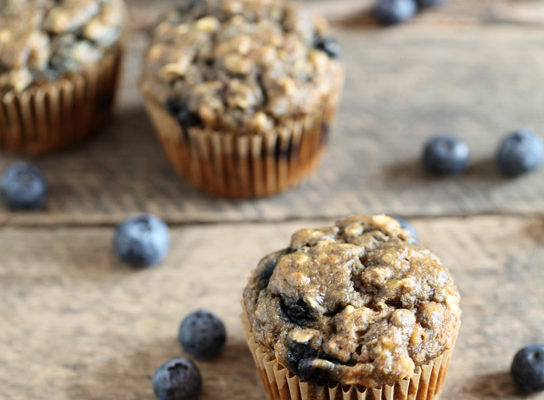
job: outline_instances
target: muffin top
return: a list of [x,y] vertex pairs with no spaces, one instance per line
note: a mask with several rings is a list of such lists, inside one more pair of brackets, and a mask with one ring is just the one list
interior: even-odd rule
[[77,71],[100,60],[107,49],[117,42],[121,34],[125,13],[123,0],[1,0],[0,5],[0,91],[14,90],[21,91],[32,84],[56,79],[66,73]]
[[166,105],[170,112],[175,115],[183,128],[197,127],[238,134],[249,134],[276,131],[296,118],[311,114],[323,108],[328,96],[341,85],[342,68],[338,60],[341,48],[329,35],[326,22],[296,4],[279,0],[185,0],[184,5],[166,13],[154,29],[152,43],[147,51],[141,83],[143,91],[157,101]]
[[279,362],[306,381],[322,384],[362,385],[366,387],[376,387],[397,382],[413,375],[416,367],[429,362],[454,345],[460,324],[460,296],[447,269],[432,252],[414,244],[413,238],[393,218],[382,216],[353,216],[338,220],[335,226],[318,229],[303,229],[294,234],[289,248],[270,254],[261,260],[244,291],[244,304],[255,341],[268,349]]

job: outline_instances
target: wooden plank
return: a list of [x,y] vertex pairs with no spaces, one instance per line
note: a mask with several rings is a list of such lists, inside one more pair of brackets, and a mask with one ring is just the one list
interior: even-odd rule
[[[242,336],[239,319],[241,291],[250,270],[265,253],[284,246],[294,229],[321,225],[323,221],[274,224],[245,224],[173,228],[172,250],[166,262],[157,268],[136,272],[116,262],[110,248],[112,230],[108,228],[66,228],[46,229],[0,228],[0,253],[4,256],[0,268],[0,385],[4,397],[16,400],[33,398],[103,400],[152,398],[151,377],[156,366],[167,359],[183,354],[176,343],[177,326],[182,316],[198,307],[207,307],[219,313],[226,321],[229,337],[226,349],[216,361],[200,363],[205,382],[203,400],[262,400],[264,396]],[[426,219],[414,221],[423,243],[437,252],[451,269],[463,297],[463,325],[444,394],[443,400],[519,399],[507,373],[512,356],[520,346],[541,340],[544,336],[543,290],[544,280],[544,219],[517,217],[473,217],[466,219]]]
[[[471,4],[481,2],[452,1],[450,6],[424,16],[413,24],[389,30],[380,30],[345,19],[337,19],[336,32],[344,48],[348,74],[343,101],[329,150],[317,172],[301,186],[282,195],[258,201],[223,201],[202,195],[180,181],[167,165],[144,111],[136,86],[142,54],[147,42],[144,33],[135,33],[130,38],[120,105],[116,119],[97,137],[78,150],[36,159],[48,178],[51,189],[47,210],[40,213],[15,214],[0,210],[0,224],[113,223],[130,213],[148,211],[159,214],[171,222],[265,220],[327,217],[356,212],[376,213],[383,212],[406,215],[470,215],[484,213],[540,213],[544,211],[544,170],[516,181],[502,178],[491,161],[499,141],[505,132],[523,125],[544,133],[544,31],[538,26],[503,23],[497,18],[475,24],[465,23]],[[428,178],[420,169],[418,161],[423,142],[430,136],[441,132],[452,132],[467,139],[473,149],[473,164],[468,174],[458,178],[441,180]],[[528,7],[529,2],[487,2],[478,15],[486,15],[501,8],[491,6]],[[0,170],[19,157],[3,154],[0,158]],[[330,7],[330,3],[318,2],[318,7]]]
[[[418,25],[470,25],[507,24],[532,26],[537,25],[542,25],[544,20],[544,6],[539,0],[482,0],[478,1],[468,0],[450,0],[438,10],[427,11],[415,20]],[[376,25],[368,15],[376,0],[298,0],[306,5],[305,6],[335,22],[348,20],[352,24],[360,27],[365,25],[372,26]],[[180,0],[156,0],[151,3],[147,0],[127,0],[131,14],[131,24],[136,29],[146,29],[153,24],[159,14],[166,9],[179,5]]]

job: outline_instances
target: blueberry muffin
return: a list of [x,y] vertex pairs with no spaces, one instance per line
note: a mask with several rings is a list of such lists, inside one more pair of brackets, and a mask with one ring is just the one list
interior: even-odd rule
[[447,269],[431,251],[416,245],[409,232],[403,229],[397,221],[387,216],[352,216],[337,221],[335,226],[318,229],[305,229],[294,233],[289,248],[270,254],[261,260],[244,291],[243,302],[248,340],[258,366],[266,381],[279,380],[273,388],[269,384],[267,390],[273,399],[279,388],[304,384],[316,392],[311,395],[320,399],[334,399],[333,390],[369,395],[384,392],[386,398],[404,399],[411,393],[418,393],[418,399],[432,399],[441,389],[449,358],[457,337],[460,321],[459,294]]
[[299,5],[279,0],[200,0],[185,2],[179,7],[164,14],[153,31],[153,39],[146,55],[140,84],[147,109],[170,162],[183,178],[203,191],[227,197],[260,197],[281,191],[299,182],[315,166],[326,140],[338,100],[343,80],[343,70],[339,60],[341,47],[330,35],[325,20],[312,15]]
[[42,153],[71,146],[79,141],[106,119],[113,103],[121,54],[120,42],[125,20],[125,8],[122,0],[5,0],[0,3],[0,102],[0,148],[26,153]]

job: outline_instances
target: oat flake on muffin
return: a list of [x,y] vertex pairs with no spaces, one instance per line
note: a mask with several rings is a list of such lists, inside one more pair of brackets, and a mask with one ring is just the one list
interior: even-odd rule
[[125,16],[124,4],[122,0],[5,0],[0,2],[0,92],[11,90],[19,92],[33,84],[53,81],[67,73],[79,71],[100,61],[109,48],[116,44],[121,35]]
[[152,43],[147,52],[142,80],[142,89],[162,104],[169,104],[174,113],[184,110],[188,123],[214,130],[240,134],[253,134],[274,132],[289,125],[294,118],[310,114],[321,108],[337,87],[342,68],[338,60],[339,46],[329,35],[326,22],[297,5],[279,0],[202,0],[184,2],[184,5],[165,14],[154,30]]

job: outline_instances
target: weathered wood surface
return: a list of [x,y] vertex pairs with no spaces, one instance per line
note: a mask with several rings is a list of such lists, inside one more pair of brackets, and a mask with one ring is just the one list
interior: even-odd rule
[[[450,267],[463,296],[463,326],[442,399],[520,399],[507,374],[512,355],[521,345],[544,340],[544,194],[543,171],[518,180],[502,179],[491,162],[499,138],[508,130],[524,125],[544,133],[544,3],[537,0],[451,0],[446,7],[422,15],[414,23],[389,30],[378,29],[367,14],[372,0],[309,0],[307,5],[329,17],[345,51],[348,74],[342,106],[330,147],[319,170],[299,188],[269,199],[238,202],[219,200],[202,195],[178,180],[165,161],[146,116],[135,85],[148,28],[161,9],[179,0],[129,0],[134,33],[130,38],[118,115],[102,133],[78,150],[33,160],[44,170],[50,184],[49,204],[44,212],[23,214],[0,211],[0,397],[8,399],[102,400],[107,399],[152,399],[151,377],[155,368],[165,360],[182,354],[175,340],[180,318],[198,306],[213,309],[225,319],[229,332],[228,346],[215,362],[199,363],[205,379],[204,400],[261,400],[265,398],[242,336],[238,319],[240,293],[248,274],[262,255],[285,244],[294,229],[322,224],[325,218],[352,213],[390,213],[413,217],[423,243],[437,252]],[[164,217],[172,225],[172,250],[163,266],[136,272],[118,262],[110,251],[114,224],[132,213],[150,211]],[[470,141],[474,163],[466,176],[447,180],[430,179],[419,168],[417,163],[423,140],[436,132],[454,132]],[[0,170],[19,157],[5,154],[0,155]]]
[[[520,17],[526,9],[543,10],[537,1],[473,1],[453,0],[444,9],[427,13],[410,25],[388,30],[375,28],[363,15],[370,1],[356,7],[354,1],[317,2],[311,6],[335,17],[335,30],[344,47],[348,75],[342,105],[330,146],[319,169],[303,185],[282,195],[254,202],[233,202],[206,197],[180,181],[167,164],[143,109],[136,85],[141,57],[147,41],[142,28],[164,7],[157,5],[143,7],[141,0],[135,2],[133,23],[138,29],[130,38],[120,105],[115,120],[96,138],[74,151],[34,160],[45,172],[52,188],[47,210],[41,213],[13,214],[0,210],[0,224],[108,223],[120,220],[127,214],[144,210],[158,213],[171,222],[260,220],[282,220],[299,217],[310,218],[341,215],[353,212],[384,212],[408,215],[461,215],[485,213],[540,213],[544,211],[544,171],[519,180],[503,179],[491,161],[499,140],[507,131],[524,125],[544,133],[544,28]],[[431,134],[451,132],[468,139],[473,151],[473,161],[470,171],[462,177],[442,180],[429,178],[421,171],[418,161],[423,143]],[[3,154],[0,158],[0,170],[18,157]],[[506,9],[516,22],[505,21]],[[352,10],[349,17],[340,11]]]
[[[0,384],[3,398],[14,400],[39,399],[71,400],[152,399],[151,378],[155,368],[165,360],[182,354],[176,340],[178,324],[184,315],[198,307],[211,308],[225,319],[229,335],[227,346],[219,358],[213,362],[199,363],[204,377],[204,400],[263,400],[264,394],[242,336],[239,319],[241,291],[250,270],[263,254],[284,246],[294,230],[331,221],[276,223],[184,227],[173,229],[172,251],[163,266],[143,271],[134,271],[116,261],[110,249],[111,228],[69,228],[47,229],[16,228],[0,230],[0,251],[4,256],[0,268],[1,301],[0,306]],[[519,398],[507,374],[511,358],[520,346],[544,338],[544,290],[544,219],[512,217],[473,217],[468,219],[415,220],[415,225],[424,244],[434,249],[451,269],[463,297],[463,325],[443,396],[444,400],[509,399]]]

